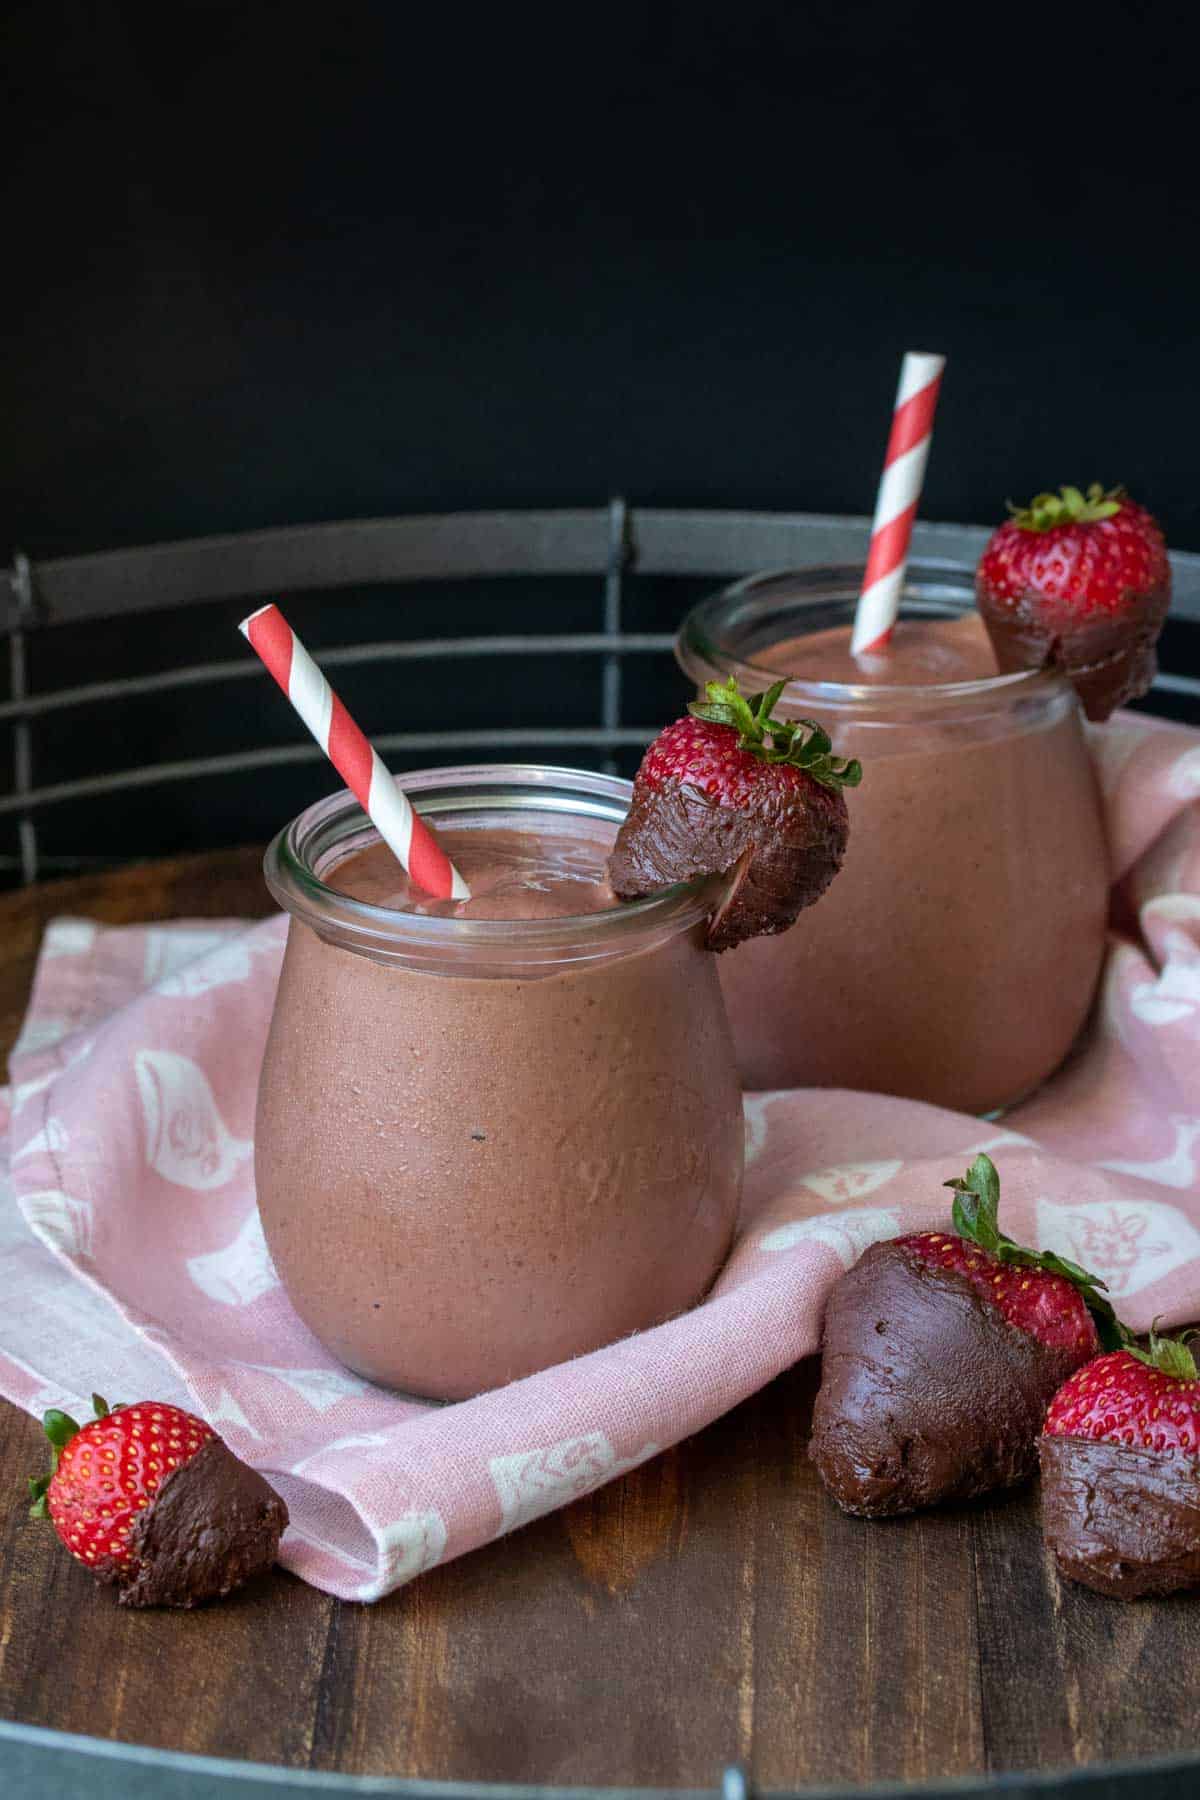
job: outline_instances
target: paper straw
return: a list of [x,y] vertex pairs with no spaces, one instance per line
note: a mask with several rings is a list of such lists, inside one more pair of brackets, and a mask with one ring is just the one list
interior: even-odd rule
[[898,613],[913,528],[929,452],[934,417],[945,360],[941,355],[910,351],[904,354],[883,470],[878,491],[864,585],[857,607],[850,649],[854,655],[886,649]]
[[239,627],[416,886],[429,895],[444,899],[469,899],[470,890],[357,725],[275,604],[268,604],[242,621]]

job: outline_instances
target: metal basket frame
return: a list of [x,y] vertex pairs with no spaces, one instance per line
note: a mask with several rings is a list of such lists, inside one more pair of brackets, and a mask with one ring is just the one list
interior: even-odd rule
[[[670,651],[672,635],[623,630],[623,583],[628,573],[731,579],[753,571],[861,561],[870,535],[867,518],[749,512],[636,509],[618,497],[601,509],[464,513],[356,520],[203,538],[40,562],[17,553],[7,574],[7,607],[0,617],[9,642],[11,699],[0,705],[0,723],[13,731],[13,792],[0,798],[0,817],[16,821],[20,875],[29,884],[41,873],[36,817],[56,804],[135,788],[318,758],[312,742],[175,761],[39,785],[35,773],[36,720],[91,703],[263,676],[258,663],[245,656],[36,694],[30,685],[28,645],[34,634],[51,627],[160,611],[196,603],[419,581],[518,576],[594,576],[601,585],[601,631],[388,640],[326,649],[317,659],[329,670],[368,661],[441,659],[461,655],[529,658],[568,652],[602,657],[599,719],[593,727],[395,733],[375,739],[383,752],[474,754],[529,744],[608,751],[646,743],[656,727],[622,719],[622,659]],[[914,531],[913,556],[927,563],[974,563],[986,541],[988,528],[922,523]],[[1200,620],[1200,555],[1176,554],[1174,616]],[[1200,700],[1200,680],[1165,670],[1155,687]]]
[[709,1789],[634,1789],[420,1780],[329,1773],[242,1762],[95,1739],[0,1721],[0,1789],[28,1800],[286,1800],[1055,1800],[1192,1800],[1200,1777],[1200,1763],[1193,1756],[1173,1756],[1140,1763],[1005,1773],[919,1783],[885,1781],[865,1787],[824,1784],[791,1791],[757,1790],[738,1766],[728,1767]]

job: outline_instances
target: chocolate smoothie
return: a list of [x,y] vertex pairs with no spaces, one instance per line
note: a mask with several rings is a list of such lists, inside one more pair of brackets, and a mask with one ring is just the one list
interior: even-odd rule
[[[602,873],[627,784],[582,776],[621,791],[621,803],[600,819],[538,809],[536,804],[455,814],[438,835],[473,890],[469,902],[431,902],[414,895],[392,854],[377,842],[346,857],[315,858],[330,894],[323,920],[292,895],[290,933],[260,1089],[255,1155],[260,1205],[269,1248],[298,1313],[338,1359],[377,1382],[439,1398],[459,1398],[513,1380],[676,1314],[700,1298],[725,1258],[741,1195],[741,1103],[714,958],[700,945],[706,897],[683,891],[630,908],[616,906]],[[375,934],[367,950],[347,946],[356,918]],[[289,903],[278,865],[271,886]]]
[[[832,889],[784,937],[747,942],[719,959],[743,1080],[751,1089],[824,1084],[888,1092],[977,1113],[1009,1105],[1037,1086],[1062,1061],[1083,1023],[1095,991],[1105,940],[1109,869],[1098,793],[1075,696],[1063,680],[1035,673],[1001,679],[978,615],[943,605],[938,616],[900,620],[886,656],[851,657],[847,599],[844,624],[823,624],[837,609],[825,604],[807,633],[793,603],[788,632],[760,625],[749,646],[734,650],[732,666],[752,669],[759,687],[785,672],[795,679],[777,709],[787,717],[815,713],[830,731],[835,752],[863,760],[864,783],[848,795],[851,832],[844,867]],[[709,620],[703,655],[689,654],[685,625],[680,660],[697,680],[728,672]]]

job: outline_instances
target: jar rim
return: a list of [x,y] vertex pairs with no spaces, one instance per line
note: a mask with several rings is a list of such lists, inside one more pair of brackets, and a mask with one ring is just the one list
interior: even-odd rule
[[[770,620],[772,599],[780,611],[791,610],[798,624],[805,611],[840,604],[853,608],[866,570],[862,564],[827,564],[758,572],[705,597],[686,614],[675,639],[675,657],[683,672],[697,683],[734,676],[742,688],[756,691],[779,679],[780,671],[725,648],[720,637],[729,630],[739,609],[749,612],[759,603],[760,620]],[[909,683],[853,683],[797,677],[789,680],[781,696],[780,707],[816,712],[861,713],[963,711],[1009,703],[1036,694],[1071,691],[1064,678],[1052,670],[1037,668],[951,682]],[[914,559],[907,567],[899,617],[903,618],[960,617],[975,609],[974,572],[972,566],[948,559]]]
[[[713,877],[676,884],[653,894],[596,912],[530,920],[473,919],[402,911],[346,895],[321,877],[318,865],[337,848],[347,855],[381,840],[358,801],[344,788],[308,806],[274,837],[264,856],[264,877],[273,896],[288,913],[338,945],[385,962],[416,963],[461,961],[463,974],[475,973],[473,959],[504,964],[573,963],[630,952],[691,929],[714,908]],[[541,764],[479,764],[406,772],[402,784],[416,811],[432,818],[470,811],[523,811],[621,822],[632,795],[632,783],[618,776]]]

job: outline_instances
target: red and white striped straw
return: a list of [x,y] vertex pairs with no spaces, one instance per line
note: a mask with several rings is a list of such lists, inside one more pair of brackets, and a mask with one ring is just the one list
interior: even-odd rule
[[913,528],[930,447],[933,422],[945,360],[941,355],[910,351],[904,354],[883,470],[878,491],[864,585],[857,607],[850,649],[854,655],[885,650],[897,617]]
[[242,621],[239,627],[408,874],[423,892],[438,898],[469,899],[470,890],[357,725],[275,604],[268,604]]

